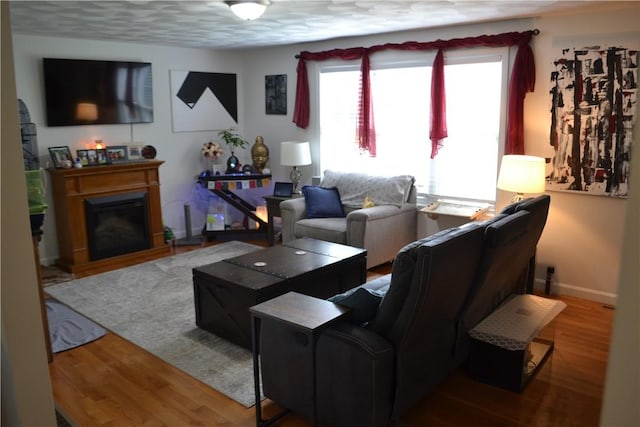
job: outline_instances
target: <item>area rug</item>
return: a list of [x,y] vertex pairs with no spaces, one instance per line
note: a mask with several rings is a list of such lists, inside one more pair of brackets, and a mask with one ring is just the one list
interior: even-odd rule
[[107,331],[100,326],[61,303],[52,299],[47,299],[45,303],[49,330],[51,341],[52,352],[56,353],[68,350],[93,341],[105,335]]
[[192,278],[192,268],[262,249],[258,246],[238,241],[233,241],[109,272],[70,281],[45,288],[45,292],[113,332],[141,347],[247,407],[254,405],[253,361],[251,352],[196,327]]

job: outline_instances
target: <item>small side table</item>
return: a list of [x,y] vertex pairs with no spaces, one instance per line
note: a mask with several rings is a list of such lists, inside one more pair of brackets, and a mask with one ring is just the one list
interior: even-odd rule
[[[271,196],[265,196],[263,197],[266,202],[267,206],[267,214],[268,218],[267,231],[267,240],[269,245],[272,246],[275,244],[274,217],[281,217],[280,203],[283,201],[288,200],[289,198],[270,195]],[[295,198],[302,197],[300,194],[294,194],[291,198]]]
[[469,360],[470,375],[477,380],[513,391],[520,392],[540,369],[553,350],[555,329],[554,318],[567,306],[564,302],[528,294],[514,296],[479,323],[469,333],[472,338]]
[[311,379],[312,391],[312,425],[317,425],[315,357],[315,345],[320,332],[325,327],[348,313],[349,309],[324,300],[293,292],[290,292],[280,296],[251,307],[253,346],[254,380],[255,390],[256,425],[260,427],[267,426],[286,414],[286,411],[267,420],[263,420],[261,411],[260,374],[260,365],[259,361],[261,324],[263,320],[274,321],[303,334],[308,337],[309,349],[307,356],[311,358],[311,372],[303,373]]

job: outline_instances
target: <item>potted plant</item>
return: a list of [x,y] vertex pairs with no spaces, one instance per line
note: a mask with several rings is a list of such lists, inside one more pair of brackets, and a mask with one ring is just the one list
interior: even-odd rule
[[231,155],[227,161],[227,168],[225,173],[229,174],[238,173],[240,170],[240,164],[238,158],[235,156],[234,151],[237,148],[243,148],[249,143],[239,135],[233,132],[233,129],[226,130],[219,131],[219,137],[230,147]]
[[219,136],[230,148],[232,156],[234,155],[234,149],[239,148],[243,148],[249,143],[240,136],[240,135],[233,132],[233,129],[229,129],[227,130],[223,130],[219,132]]

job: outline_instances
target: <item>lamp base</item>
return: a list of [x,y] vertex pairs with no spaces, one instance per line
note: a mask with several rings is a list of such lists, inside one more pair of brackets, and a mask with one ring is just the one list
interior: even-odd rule
[[301,193],[300,186],[299,188],[301,177],[301,173],[297,167],[298,166],[294,166],[289,176],[290,179],[293,184],[293,191],[291,191],[295,194],[299,194]]

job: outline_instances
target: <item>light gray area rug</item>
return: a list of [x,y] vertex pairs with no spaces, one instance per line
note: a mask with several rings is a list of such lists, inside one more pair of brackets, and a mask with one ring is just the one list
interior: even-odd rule
[[45,292],[113,332],[134,343],[247,407],[254,405],[253,359],[250,351],[196,327],[192,275],[192,268],[262,249],[258,246],[238,241],[232,241],[221,244],[129,267],[47,287]]

